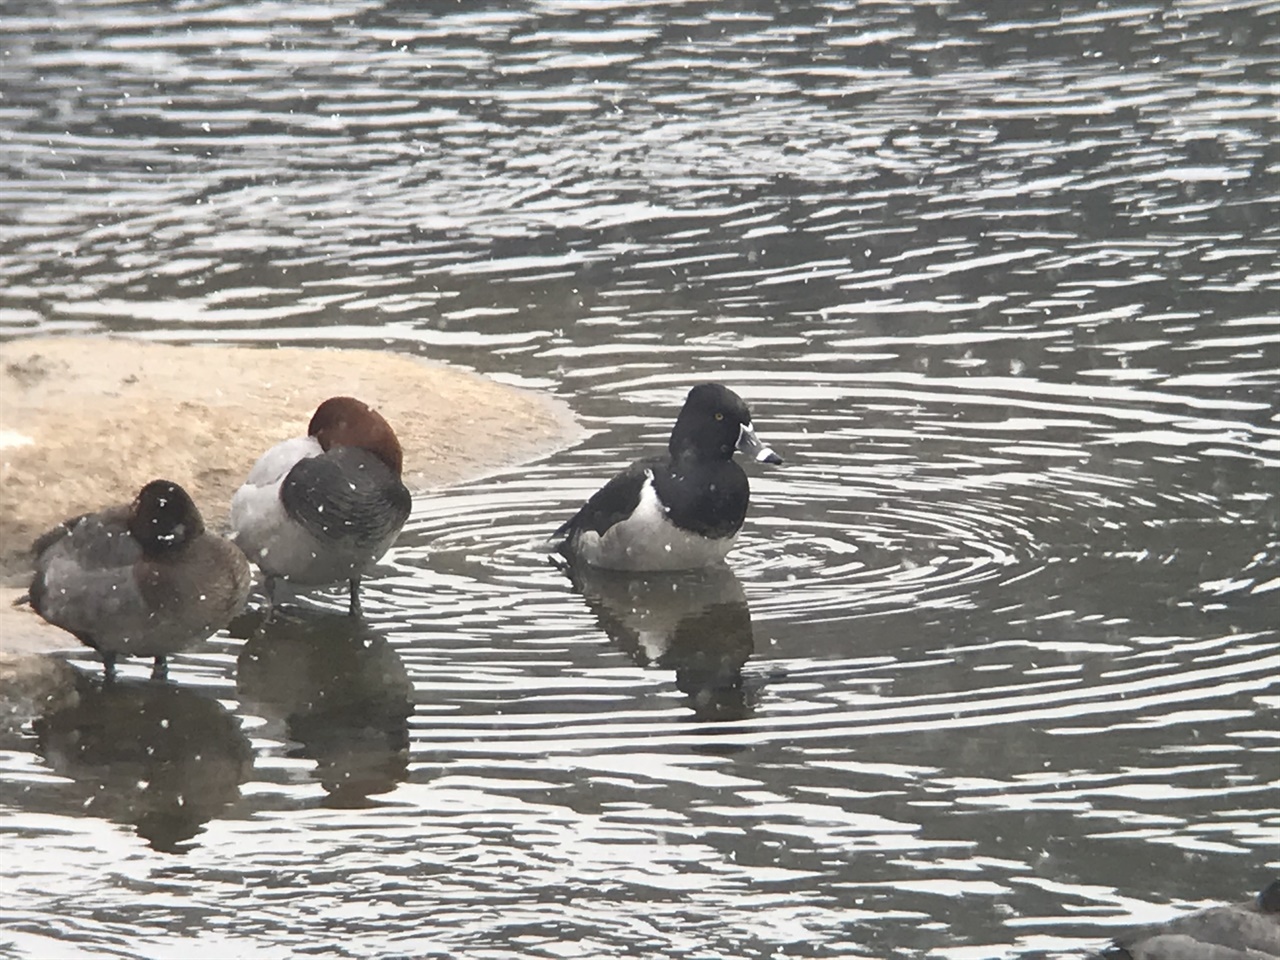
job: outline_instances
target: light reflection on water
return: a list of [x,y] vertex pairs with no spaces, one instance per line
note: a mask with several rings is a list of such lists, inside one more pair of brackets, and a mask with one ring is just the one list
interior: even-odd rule
[[[184,727],[137,731],[129,709],[101,709],[104,729],[78,733],[90,705],[0,743],[7,875],[0,921],[16,955],[284,955],[775,956],[1070,957],[1120,923],[1253,892],[1280,866],[1274,715],[1280,704],[1280,465],[1276,62],[1265,3],[1090,6],[1028,2],[1009,20],[998,4],[881,4],[345,5],[24,5],[1,16],[0,333],[105,328],[164,340],[348,344],[426,353],[567,397],[592,437],[540,464],[417,500],[414,518],[366,595],[367,622],[348,623],[337,595],[301,606],[256,638],[253,617],[173,664],[175,712],[213,741],[200,763],[147,771]],[[754,504],[728,573],[661,584],[577,583],[549,562],[541,540],[615,468],[663,442],[688,382],[714,377],[740,390],[787,466],[750,469]],[[178,814],[164,777],[184,779],[201,798]],[[135,666],[117,697],[159,697]]]

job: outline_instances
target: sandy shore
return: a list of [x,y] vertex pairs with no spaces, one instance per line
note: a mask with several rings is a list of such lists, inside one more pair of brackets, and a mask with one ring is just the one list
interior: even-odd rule
[[[396,431],[405,452],[405,482],[413,491],[442,487],[544,456],[575,441],[581,432],[567,406],[555,398],[506,386],[481,376],[401,354],[365,350],[161,345],[137,340],[85,336],[17,340],[0,344],[0,581],[10,588],[24,586],[29,572],[28,546],[37,535],[67,517],[131,499],[145,482],[161,476],[186,486],[212,529],[223,528],[231,496],[261,452],[280,439],[302,435],[317,404],[331,395],[357,396],[382,412]],[[29,652],[78,646],[73,638],[44,624],[31,611],[10,606],[21,589],[0,590],[0,651]]]

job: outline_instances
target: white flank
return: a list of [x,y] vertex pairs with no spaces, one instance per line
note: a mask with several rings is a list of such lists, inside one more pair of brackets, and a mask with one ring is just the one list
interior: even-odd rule
[[651,471],[646,471],[646,480],[642,486],[639,503],[631,516],[608,529],[602,537],[591,530],[580,534],[578,542],[578,551],[587,563],[607,569],[645,571],[697,569],[723,561],[734,541],[734,537],[711,539],[679,529],[671,522],[658,498]]

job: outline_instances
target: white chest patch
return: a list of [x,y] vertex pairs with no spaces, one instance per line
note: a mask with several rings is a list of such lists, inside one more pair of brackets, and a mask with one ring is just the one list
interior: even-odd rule
[[734,536],[712,539],[681,530],[672,523],[658,498],[651,471],[647,471],[637,507],[631,516],[609,528],[603,536],[589,530],[579,535],[577,546],[578,555],[589,564],[607,569],[645,571],[696,569],[722,562],[733,544]]

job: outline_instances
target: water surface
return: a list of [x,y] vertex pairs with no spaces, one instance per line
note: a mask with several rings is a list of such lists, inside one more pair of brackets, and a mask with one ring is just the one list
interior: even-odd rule
[[[5,874],[0,943],[11,956],[393,956],[1078,957],[1119,925],[1255,892],[1280,869],[1280,410],[1280,150],[1280,64],[1274,3],[881,3],[146,3],[73,1],[0,7],[0,335],[106,330],[169,341],[361,345],[427,355],[566,398],[592,432],[581,446],[480,482],[424,496],[353,624],[338,593],[317,597],[254,638],[252,616],[171,666],[172,687],[156,691],[136,664],[116,691],[100,689],[84,656],[83,699],[0,745]],[[711,378],[738,389],[787,465],[750,468],[754,504],[728,571],[638,584],[574,580],[549,562],[541,540],[616,468],[662,445],[689,384]]]

